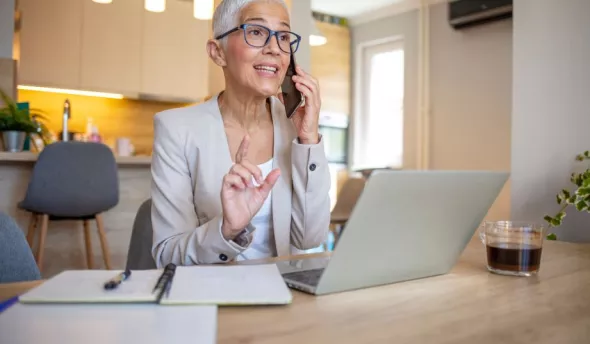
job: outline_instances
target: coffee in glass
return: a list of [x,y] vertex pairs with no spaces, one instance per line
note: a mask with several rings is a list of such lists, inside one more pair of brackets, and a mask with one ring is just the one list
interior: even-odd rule
[[480,238],[486,247],[487,255],[487,267],[489,271],[500,274],[518,276],[531,276],[537,273],[540,267],[542,248],[544,236],[544,227],[538,224],[529,222],[509,221],[485,221],[480,228]]

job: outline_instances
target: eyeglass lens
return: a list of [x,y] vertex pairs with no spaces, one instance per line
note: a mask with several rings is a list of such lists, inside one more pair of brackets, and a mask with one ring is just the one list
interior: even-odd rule
[[[256,47],[262,47],[266,45],[270,32],[268,28],[262,26],[252,25],[244,28],[246,42],[250,45]],[[286,31],[282,31],[277,34],[279,48],[286,53],[292,52],[290,48],[293,43],[293,51],[297,50],[297,36],[290,32]]]

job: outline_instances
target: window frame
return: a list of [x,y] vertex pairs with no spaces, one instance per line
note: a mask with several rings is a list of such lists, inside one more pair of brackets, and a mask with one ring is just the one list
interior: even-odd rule
[[[365,57],[367,49],[374,49],[383,46],[383,52],[390,51],[386,46],[399,44],[404,52],[404,66],[406,64],[404,35],[396,35],[360,43],[355,46],[354,65],[354,80],[353,84],[354,90],[353,103],[354,101],[353,112],[349,129],[348,165],[349,169],[354,170],[362,169],[367,167],[359,163],[359,157],[362,152],[361,142],[365,134],[364,129],[364,125],[366,125],[366,118],[361,116],[365,112],[366,108],[365,101],[368,98],[366,92],[369,87],[364,87],[369,81],[369,74],[367,68],[368,62]],[[405,102],[402,105],[403,116],[405,121]],[[406,68],[404,68],[404,86],[406,82],[407,75],[405,73]]]

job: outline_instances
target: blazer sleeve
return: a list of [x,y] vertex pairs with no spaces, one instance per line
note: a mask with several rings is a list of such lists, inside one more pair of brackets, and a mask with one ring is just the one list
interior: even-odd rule
[[291,242],[297,249],[304,250],[315,248],[325,242],[329,230],[330,218],[330,199],[329,195],[330,185],[330,173],[327,159],[324,148],[323,138],[321,136],[319,144],[300,144],[297,138],[292,142],[291,155],[293,188],[292,203]]
[[154,119],[154,142],[151,167],[152,181],[151,189],[152,201],[151,215],[153,230],[152,255],[157,267],[161,268],[170,262],[179,265],[187,265],[221,263],[230,261],[249,246],[251,240],[243,247],[231,241],[226,241],[221,232],[222,214],[217,215],[205,223],[200,223],[195,209],[192,180],[190,176],[188,161],[185,155],[185,145],[186,139],[179,130],[174,130],[174,126],[158,114]]

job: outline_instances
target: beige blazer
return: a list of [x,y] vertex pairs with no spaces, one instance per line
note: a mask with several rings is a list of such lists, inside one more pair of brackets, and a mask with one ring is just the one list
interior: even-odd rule
[[[157,266],[161,267],[171,262],[180,265],[220,263],[230,261],[247,248],[224,239],[221,233],[222,213],[220,194],[223,178],[233,164],[229,149],[224,127],[216,96],[208,101],[198,105],[164,111],[156,114],[154,120],[154,142],[152,160],[152,211],[153,239],[152,254]],[[291,121],[286,117],[284,107],[278,98],[272,97],[270,101],[274,130],[274,167],[281,168],[281,176],[273,188],[271,202],[276,254],[280,256],[292,254],[295,249],[305,250],[317,247],[326,240],[330,218],[330,173],[322,139],[315,145],[298,144],[295,128]]]

